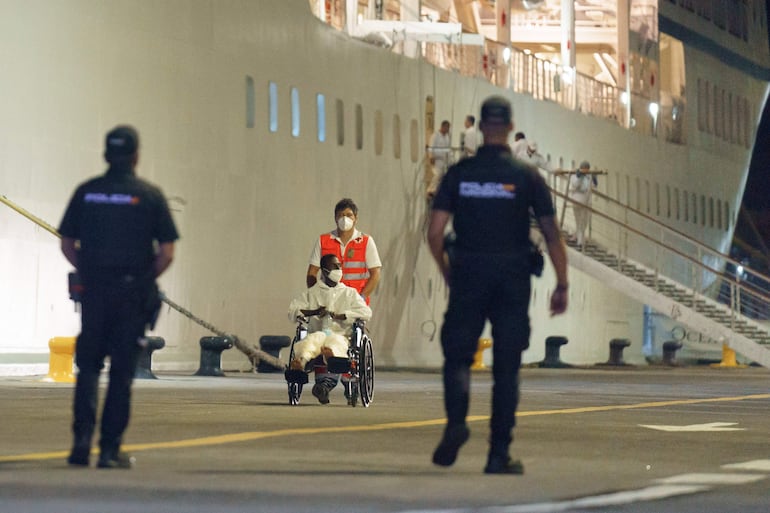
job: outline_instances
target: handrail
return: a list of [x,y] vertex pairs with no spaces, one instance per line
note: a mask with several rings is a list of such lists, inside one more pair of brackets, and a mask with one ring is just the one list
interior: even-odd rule
[[[653,217],[639,210],[624,204],[614,198],[599,191],[595,190],[591,193],[598,196],[602,199],[636,215],[661,229],[665,230],[678,237],[683,241],[693,245],[706,252],[737,267],[744,265],[739,261],[735,260],[731,256],[709,246],[704,243],[677,229],[668,225]],[[763,282],[770,283],[770,276],[764,274],[749,268],[744,268],[744,274],[750,275],[755,278]]]
[[585,208],[591,211],[593,215],[597,215],[617,225],[621,226],[626,230],[639,236],[656,245],[660,246],[685,259],[696,265],[700,266],[713,273],[722,273],[722,271],[711,267],[705,264],[685,253],[656,239],[649,235],[626,224],[622,223],[610,216],[590,206],[580,203],[566,195],[552,189],[552,191],[556,196],[560,197],[570,203],[575,204],[579,204],[581,208]]
[[[734,276],[718,267],[705,263],[698,259],[707,256],[711,260],[736,262],[727,256],[683,234],[678,242],[692,243],[703,252],[696,257],[676,247],[676,242],[669,243],[593,207],[580,204],[579,206],[588,209],[604,222],[623,231],[614,242],[626,246],[618,248],[618,268],[625,262],[637,262],[639,258],[629,258],[628,239],[629,235],[645,242],[646,249],[640,249],[641,254],[650,255],[649,246],[653,246],[655,255],[662,251],[670,255],[667,261],[679,258],[679,263],[689,265],[692,282],[688,284],[686,279],[682,279],[682,272],[673,275],[661,267],[657,258],[651,268],[655,275],[665,277],[691,290],[693,295],[714,300],[729,307],[732,321],[744,316],[744,312],[756,318],[769,316],[767,310],[770,303],[770,294],[738,275]],[[676,230],[611,198],[606,198],[629,211],[633,211],[659,229],[665,229],[676,235],[680,235]],[[549,186],[553,195],[566,203],[573,204],[579,203],[567,195]],[[761,273],[751,272],[755,276],[762,278]],[[599,192],[603,200],[607,196]]]

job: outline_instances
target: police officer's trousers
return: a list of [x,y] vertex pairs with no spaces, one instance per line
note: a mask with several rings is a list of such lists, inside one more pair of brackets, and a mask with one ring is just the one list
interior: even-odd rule
[[76,445],[89,445],[96,422],[99,377],[106,356],[110,357],[109,384],[102,412],[100,445],[103,450],[118,450],[130,416],[131,387],[140,351],[139,340],[143,337],[146,321],[146,290],[138,287],[126,287],[119,284],[99,284],[91,283],[86,285],[82,303],[82,328],[76,344],[76,360],[78,372],[74,401],[74,416],[73,429]]
[[506,451],[511,441],[519,395],[519,370],[522,352],[528,347],[530,330],[528,312],[531,285],[528,261],[524,255],[474,253],[457,250],[453,257],[450,280],[450,296],[441,335],[445,360],[443,374],[448,425],[464,424],[468,412],[470,381],[470,369],[486,319],[492,323],[493,379],[491,430],[492,449]]

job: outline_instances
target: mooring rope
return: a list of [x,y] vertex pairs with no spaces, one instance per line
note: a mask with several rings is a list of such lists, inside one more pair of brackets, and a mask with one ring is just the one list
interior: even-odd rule
[[[242,340],[237,335],[227,334],[213,325],[196,316],[190,311],[168,298],[163,292],[159,292],[161,300],[175,310],[194,322],[200,325],[221,337],[225,337],[232,341],[236,348],[242,352],[247,356],[254,367],[261,361],[280,369],[286,368],[286,364],[279,359]],[[0,194],[0,202],[7,206],[57,237],[61,238],[60,234],[53,226],[14,203],[5,196]]]

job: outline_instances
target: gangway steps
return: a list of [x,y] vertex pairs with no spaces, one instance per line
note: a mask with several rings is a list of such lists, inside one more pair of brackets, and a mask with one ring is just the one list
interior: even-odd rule
[[741,335],[770,350],[770,334],[742,319],[733,317],[729,309],[718,304],[712,304],[702,299],[696,298],[693,292],[681,285],[675,284],[636,264],[619,258],[590,240],[582,248],[573,241],[568,241],[567,245],[571,248],[615,271],[620,273],[629,278],[695,312]]

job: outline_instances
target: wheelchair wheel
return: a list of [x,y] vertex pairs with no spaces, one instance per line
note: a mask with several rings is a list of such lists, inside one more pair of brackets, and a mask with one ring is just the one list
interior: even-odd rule
[[289,405],[299,405],[300,397],[302,392],[303,384],[299,383],[289,382],[288,384],[287,382],[288,388]]
[[348,404],[349,406],[356,407],[360,396],[359,389],[359,384],[356,377],[352,376],[350,381],[346,385],[346,392]]
[[368,336],[364,336],[361,347],[358,368],[358,387],[361,403],[364,407],[368,407],[373,400],[374,388],[374,370],[375,372],[374,358],[371,341]]

